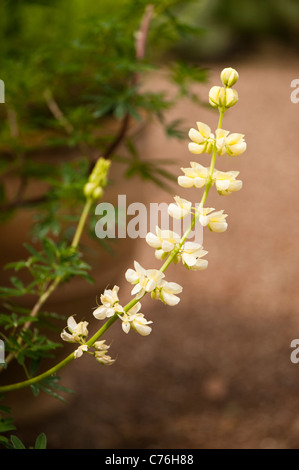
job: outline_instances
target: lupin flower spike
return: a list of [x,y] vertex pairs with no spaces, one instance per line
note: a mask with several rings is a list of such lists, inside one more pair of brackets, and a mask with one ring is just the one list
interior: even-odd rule
[[[159,300],[170,306],[176,306],[181,299],[177,296],[184,290],[178,283],[166,281],[164,272],[172,262],[176,264],[180,261],[189,271],[198,271],[206,269],[208,265],[208,260],[204,258],[207,252],[201,244],[189,241],[188,237],[197,222],[213,232],[221,233],[226,231],[228,227],[224,210],[217,210],[204,206],[210,189],[214,184],[219,195],[227,195],[240,190],[242,186],[242,181],[236,179],[239,171],[229,171],[225,172],[214,169],[216,158],[225,154],[230,157],[240,155],[247,149],[243,134],[235,133],[222,129],[222,122],[224,113],[238,102],[238,93],[231,87],[238,81],[239,75],[237,71],[230,67],[224,69],[221,73],[221,80],[224,86],[213,86],[209,93],[209,99],[211,106],[218,108],[220,115],[217,129],[213,133],[208,125],[198,121],[197,129],[191,128],[188,134],[191,141],[188,147],[190,152],[197,155],[205,153],[212,154],[209,167],[204,167],[200,163],[192,161],[189,168],[182,168],[184,175],[178,177],[178,185],[184,188],[204,188],[201,202],[194,208],[191,202],[178,196],[174,197],[175,202],[168,205],[168,214],[175,219],[181,219],[190,214],[193,218],[189,227],[182,237],[174,232],[156,227],[156,234],[149,232],[146,236],[146,241],[155,251],[155,257],[159,260],[166,260],[160,269],[145,269],[135,260],[133,269],[128,269],[125,274],[126,280],[134,286],[130,294],[135,297],[125,306],[120,305],[118,295],[119,287],[115,286],[111,289],[106,289],[101,296],[101,305],[96,308],[93,313],[94,317],[99,320],[109,319],[96,336],[97,340],[106,329],[105,325],[113,323],[117,319],[121,319],[122,329],[127,334],[131,329],[143,336],[148,336],[152,330],[152,321],[148,321],[140,311],[141,307],[140,301],[146,294],[150,293],[152,298]],[[72,316],[68,320],[68,334],[65,330],[60,336],[66,341],[81,343],[74,354],[74,358],[81,357],[85,351],[90,354],[89,349],[92,344],[95,350],[93,354],[97,361],[108,366],[115,361],[106,354],[109,347],[103,341],[85,342],[87,335],[87,322],[76,323]],[[87,198],[97,198],[101,192],[101,188],[106,184],[107,173],[110,163],[100,158],[85,187],[84,191]]]
[[[65,341],[79,344],[76,350],[55,366],[39,375],[16,384],[0,386],[0,393],[22,388],[37,383],[54,374],[71,361],[85,354],[92,354],[100,364],[111,365],[115,360],[106,354],[109,347],[100,338],[117,320],[121,320],[123,332],[127,333],[132,329],[144,337],[152,332],[151,321],[146,320],[140,310],[140,299],[150,292],[153,299],[157,299],[170,306],[176,305],[180,300],[178,296],[183,290],[178,283],[166,281],[164,273],[171,264],[181,260],[183,265],[191,271],[205,270],[209,261],[203,258],[208,252],[200,245],[187,239],[198,222],[215,232],[224,232],[227,228],[226,215],[223,210],[214,211],[205,205],[210,190],[214,184],[220,196],[241,190],[242,181],[237,179],[238,171],[220,171],[215,169],[216,158],[226,153],[230,156],[240,155],[246,148],[243,134],[231,133],[222,129],[223,114],[237,102],[237,92],[231,88],[238,80],[239,75],[233,68],[222,70],[221,77],[224,87],[212,87],[209,94],[211,105],[218,108],[219,119],[217,128],[213,134],[207,125],[197,123],[198,131],[189,131],[189,137],[198,145],[205,148],[196,149],[195,154],[200,154],[203,150],[211,155],[210,165],[206,168],[195,162],[190,162],[191,168],[183,168],[184,176],[178,177],[178,184],[185,188],[204,188],[200,203],[193,207],[191,202],[178,196],[174,197],[176,203],[169,204],[169,214],[175,218],[183,218],[188,214],[192,215],[191,223],[180,239],[172,233],[164,233],[159,229],[156,236],[148,233],[147,242],[157,251],[164,251],[158,255],[158,259],[166,258],[160,269],[145,269],[136,260],[134,264],[135,270],[127,269],[125,276],[127,281],[135,285],[131,293],[134,297],[124,306],[119,305],[118,287],[107,289],[101,297],[102,305],[97,308],[94,313],[100,319],[108,318],[102,327],[88,340],[87,322],[76,322],[73,316],[67,319],[67,327],[61,334],[61,338]],[[84,220],[93,199],[97,197],[107,182],[107,173],[110,163],[100,158],[84,190],[87,200],[80,220]],[[82,231],[83,222],[77,230],[72,246],[76,247]],[[94,347],[94,352],[89,351]],[[191,147],[191,153],[195,150]]]

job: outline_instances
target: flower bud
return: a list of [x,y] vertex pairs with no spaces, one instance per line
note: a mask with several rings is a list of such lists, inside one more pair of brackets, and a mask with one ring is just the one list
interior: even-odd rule
[[86,198],[93,197],[93,193],[95,189],[95,184],[91,182],[89,182],[85,184],[84,189],[84,194]]
[[91,173],[87,182],[84,187],[84,194],[86,198],[90,198],[95,200],[102,196],[103,192],[103,188],[107,185],[107,176],[108,172],[111,162],[103,158],[99,158],[94,167]]
[[229,68],[225,68],[221,73],[220,77],[222,82],[225,87],[232,87],[238,80],[239,76],[238,72],[234,69],[230,67]]
[[103,189],[100,187],[98,187],[94,189],[93,194],[93,198],[96,199],[100,199],[98,198],[102,197],[103,193]]
[[209,102],[212,107],[225,108],[227,108],[231,107],[237,103],[238,99],[238,95],[237,91],[230,88],[226,88],[217,86],[213,86],[210,91],[209,94]]

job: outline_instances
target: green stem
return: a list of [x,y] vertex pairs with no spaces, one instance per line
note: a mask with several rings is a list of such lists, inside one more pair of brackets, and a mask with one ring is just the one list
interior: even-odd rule
[[87,219],[91,205],[92,205],[92,199],[88,198],[83,209],[74,237],[71,246],[75,249],[78,245]]
[[[57,373],[62,368],[74,359],[74,352],[73,352],[55,366],[42,374],[26,381],[1,387],[0,388],[0,392],[6,392],[26,387],[35,384],[52,375]],[[165,262],[160,269],[161,272],[164,272],[172,262],[179,252],[199,218],[199,211],[197,211],[190,224],[177,246],[173,250]],[[205,202],[208,194],[213,182],[213,174],[217,152],[216,142],[215,142],[211,159],[208,180],[200,204],[200,208],[203,208]],[[86,344],[90,347],[114,324],[119,317],[118,314],[116,314],[108,320],[92,337]],[[84,208],[73,242],[72,246],[76,246],[77,238],[79,241],[90,206],[90,202],[88,199]],[[127,313],[140,299],[133,298],[123,309]],[[224,110],[220,110],[219,120],[217,129],[221,129],[224,112]]]

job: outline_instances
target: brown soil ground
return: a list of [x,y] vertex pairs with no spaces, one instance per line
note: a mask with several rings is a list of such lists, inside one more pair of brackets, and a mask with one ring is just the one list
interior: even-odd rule
[[[90,357],[84,357],[61,371],[62,384],[76,390],[66,404],[40,396],[35,401],[27,390],[24,394],[12,394],[11,400],[15,402],[19,437],[31,445],[38,433],[45,432],[51,449],[181,448],[299,448],[299,365],[290,362],[291,340],[299,337],[299,202],[297,190],[299,171],[299,104],[292,104],[290,82],[299,76],[299,58],[278,54],[232,64],[215,64],[211,66],[209,83],[194,88],[204,100],[211,85],[219,84],[219,74],[223,66],[233,65],[241,73],[237,87],[241,101],[225,115],[223,127],[231,131],[245,133],[249,149],[243,156],[232,158],[224,156],[217,160],[216,168],[239,170],[244,185],[242,191],[222,199],[212,190],[207,205],[224,210],[229,215],[227,232],[220,234],[204,232],[204,246],[208,251],[209,268],[202,272],[189,272],[181,265],[169,269],[168,279],[180,283],[184,289],[179,306],[169,307],[148,298],[144,298],[142,312],[154,322],[152,334],[145,338],[131,332],[126,336],[117,323],[105,336],[111,344],[111,355],[118,359],[112,367],[102,367]],[[96,297],[107,283],[119,285],[121,302],[129,300],[129,287],[124,278],[125,269],[132,266],[134,258],[147,268],[159,266],[151,248],[142,240],[137,240],[128,253],[124,245],[118,258],[111,257],[109,277],[97,284],[81,295],[71,291],[68,309],[61,299],[60,308],[65,313],[88,317],[95,328],[91,313]],[[190,156],[185,141],[168,140],[157,123],[152,122],[138,133],[137,143],[145,159],[166,158],[175,163],[169,168],[177,174],[194,159],[208,165],[208,156]],[[183,99],[167,118],[183,118],[187,129],[202,121],[215,128],[218,115]],[[171,202],[172,196],[150,184],[137,179],[127,183],[132,200],[144,202]],[[197,202],[202,191],[184,190],[175,185],[173,193]],[[165,79],[162,73],[150,81],[150,88],[165,89]],[[114,187],[106,195],[108,199],[122,192]]]

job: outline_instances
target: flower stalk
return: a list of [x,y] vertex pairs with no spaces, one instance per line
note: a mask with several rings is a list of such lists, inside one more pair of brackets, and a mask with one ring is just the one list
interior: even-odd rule
[[[214,182],[220,195],[224,195],[241,189],[241,185],[234,180],[239,172],[220,172],[215,169],[216,158],[222,156],[226,149],[228,156],[240,155],[246,148],[243,137],[239,134],[234,134],[234,141],[241,143],[235,152],[231,151],[232,140],[226,131],[221,130],[225,111],[236,103],[238,99],[236,91],[231,89],[238,79],[238,73],[233,69],[229,68],[222,71],[221,76],[224,87],[212,87],[210,94],[210,101],[213,107],[218,107],[219,113],[219,120],[215,135],[211,133],[208,126],[202,123],[197,123],[199,130],[191,129],[188,135],[194,144],[188,147],[191,153],[212,153],[209,168],[205,169],[199,164],[191,162],[191,168],[183,170],[186,176],[182,179],[178,178],[178,183],[184,187],[202,187],[202,178],[205,184],[205,188],[199,205],[196,209],[188,228],[178,242],[177,234],[157,229],[157,236],[148,233],[146,240],[149,245],[156,249],[158,259],[167,258],[159,270],[151,269],[145,270],[136,260],[134,264],[135,270],[129,268],[126,273],[126,280],[134,285],[131,294],[136,296],[124,306],[119,305],[118,292],[119,288],[107,289],[101,297],[102,304],[93,313],[98,320],[108,319],[100,329],[87,341],[87,322],[76,323],[71,316],[68,321],[69,333],[63,332],[61,336],[65,341],[80,343],[79,348],[49,370],[40,375],[25,381],[1,387],[0,392],[5,392],[33,385],[54,374],[74,359],[81,356],[93,346],[96,350],[93,354],[100,363],[109,365],[115,361],[105,354],[109,346],[104,345],[104,341],[98,341],[104,334],[119,318],[122,322],[122,327],[125,333],[129,332],[131,327],[141,335],[146,336],[151,332],[150,324],[139,311],[141,306],[140,301],[147,293],[151,293],[152,298],[160,300],[169,305],[176,305],[179,301],[177,294],[182,291],[182,287],[175,283],[166,281],[164,273],[172,262],[178,262],[181,258],[184,265],[191,270],[201,270],[207,268],[208,262],[201,258],[207,253],[202,246],[192,242],[186,242],[195,225],[201,220],[213,231],[220,232],[225,231],[227,227],[223,210],[210,214],[214,209],[204,208],[210,190]],[[170,215],[176,218],[181,218],[192,211],[192,204],[176,195],[175,200],[176,204],[170,204],[168,210]],[[88,198],[87,203],[96,195],[93,185],[95,179],[91,178],[85,187],[85,193]],[[74,240],[75,247],[80,238],[84,222],[78,225]],[[84,209],[82,214],[83,220],[89,211]]]

